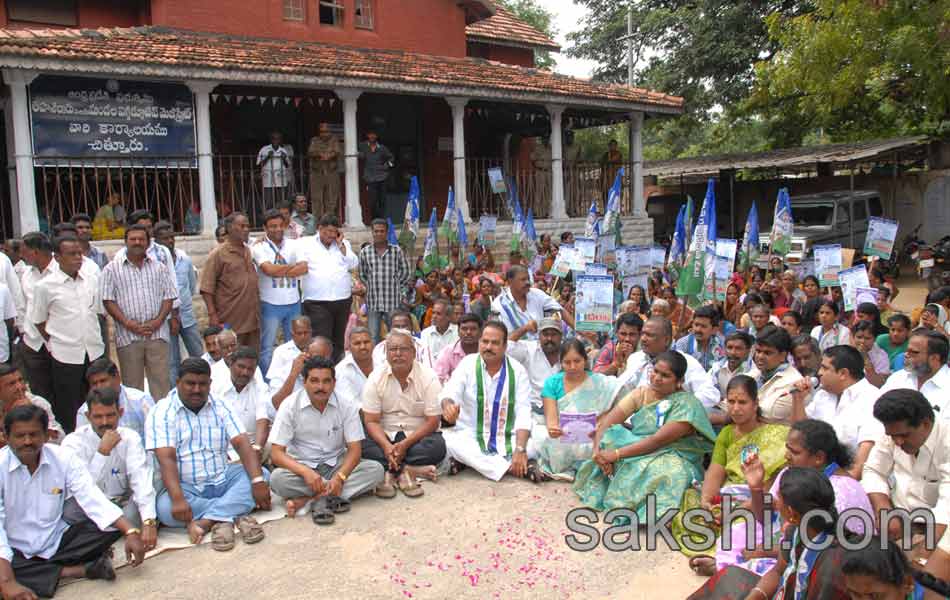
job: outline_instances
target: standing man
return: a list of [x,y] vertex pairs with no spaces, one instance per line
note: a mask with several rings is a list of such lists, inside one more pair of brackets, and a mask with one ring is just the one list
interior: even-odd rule
[[33,304],[36,285],[41,279],[58,268],[53,258],[53,249],[51,241],[45,234],[38,232],[24,234],[21,253],[29,268],[22,276],[22,293],[23,297],[22,308],[18,307],[17,321],[22,333],[18,349],[32,392],[44,398],[53,399],[51,360],[45,340],[36,327],[27,316]]
[[216,247],[208,257],[203,268],[200,284],[201,294],[205,301],[210,325],[229,326],[238,336],[238,344],[260,348],[260,302],[257,273],[254,267],[251,251],[247,246],[249,235],[249,222],[247,216],[240,212],[234,212],[224,219],[228,234],[226,242]]
[[543,291],[531,287],[529,272],[523,265],[511,266],[505,276],[509,286],[491,302],[491,310],[499,315],[500,320],[515,339],[537,340],[537,326],[547,312],[561,312],[562,318],[570,327],[574,327],[574,317],[556,301]]
[[432,308],[432,324],[421,332],[421,341],[427,353],[429,358],[426,362],[431,365],[434,360],[438,357],[444,348],[452,346],[458,339],[458,326],[451,323],[452,311],[450,303],[444,299],[434,301]]
[[303,313],[309,317],[315,335],[327,337],[332,341],[334,362],[339,361],[343,354],[345,330],[350,315],[354,285],[351,271],[355,271],[359,265],[359,261],[348,240],[344,239],[338,218],[333,215],[324,215],[321,219],[317,237],[302,241],[297,248],[297,260],[308,264],[308,270],[302,281]]
[[202,340],[198,328],[198,323],[194,315],[193,304],[193,296],[198,293],[197,272],[190,258],[185,252],[175,248],[175,239],[171,223],[161,221],[154,227],[154,233],[159,244],[167,248],[173,256],[173,268],[175,273],[180,304],[179,308],[180,328],[178,333],[171,331],[169,359],[170,379],[172,384],[177,381],[178,371],[181,359],[179,336],[184,343],[189,357],[202,356]]
[[444,348],[437,358],[433,357],[434,361],[433,368],[440,380],[440,384],[445,384],[459,364],[466,356],[477,352],[483,322],[479,316],[468,312],[460,318],[458,326],[459,338],[457,342],[451,346]]
[[374,344],[379,343],[381,339],[381,323],[385,323],[388,329],[391,325],[389,314],[400,307],[402,298],[411,281],[411,272],[401,246],[389,244],[387,239],[388,225],[386,220],[381,218],[372,220],[373,245],[362,248],[359,254],[359,276],[367,291],[366,301],[368,326]]
[[443,461],[446,453],[445,441],[439,429],[442,413],[439,400],[441,386],[435,373],[415,360],[415,348],[410,335],[397,329],[389,334],[386,341],[387,361],[371,373],[362,391],[362,409],[367,437],[363,442],[363,456],[380,464],[386,471],[384,482],[376,488],[376,495],[385,498],[396,496],[396,486],[408,497],[419,497],[424,491],[415,481],[417,476],[435,479],[437,466]]
[[76,228],[77,235],[82,246],[84,256],[93,261],[102,270],[109,261],[107,254],[91,244],[92,236],[92,221],[90,216],[85,213],[77,213],[72,216],[70,221]]
[[531,407],[531,385],[527,373],[518,361],[507,358],[507,329],[503,323],[491,320],[484,326],[479,344],[479,354],[466,356],[452,375],[440,394],[444,420],[456,426],[444,433],[447,452],[452,461],[452,471],[457,472],[464,465],[470,466],[489,479],[499,481],[506,473],[525,478],[528,469],[526,449],[532,426]]
[[262,147],[258,154],[256,164],[261,170],[264,201],[264,208],[274,208],[287,198],[287,191],[293,180],[292,164],[294,153],[293,148],[289,145],[283,145],[282,134],[276,131],[270,134],[270,143]]
[[110,262],[101,275],[101,297],[105,309],[115,321],[116,346],[123,384],[141,390],[147,373],[150,394],[154,397],[163,398],[170,389],[168,362],[170,330],[167,318],[178,295],[177,287],[169,277],[165,265],[157,262],[145,252],[151,240],[148,229],[142,225],[134,225],[124,230],[126,254]]
[[294,199],[293,206],[293,211],[291,220],[302,228],[302,232],[301,237],[306,236],[312,236],[316,234],[317,220],[314,216],[308,209],[308,200],[306,195],[302,194],[297,194]]
[[81,270],[84,255],[79,239],[73,236],[62,236],[55,240],[56,257],[59,267],[37,283],[29,317],[45,340],[51,356],[51,367],[54,373],[52,402],[55,415],[68,434],[75,429],[75,413],[86,397],[88,386],[85,375],[89,364],[103,355],[105,350],[99,324],[99,315],[104,314],[100,297],[100,274],[93,269]]
[[338,136],[331,133],[328,122],[320,122],[318,131],[318,135],[311,139],[307,152],[310,166],[310,198],[315,212],[320,215],[329,214],[337,215],[340,198],[340,177],[338,171],[338,162],[342,154],[342,143]]
[[[270,492],[259,458],[229,404],[210,396],[210,368],[205,361],[197,358],[187,358],[182,363],[177,387],[150,412],[146,426],[146,449],[155,452],[165,489],[157,497],[157,513],[162,524],[169,527],[186,528],[192,543],[197,544],[208,533],[212,533],[212,547],[218,551],[229,551],[234,545],[234,527],[238,526],[245,544],[261,542],[265,535],[263,528],[248,514],[256,508],[267,510],[271,507]],[[236,464],[229,464],[228,451],[232,446],[241,460]]]
[[252,246],[251,252],[254,263],[258,270],[258,287],[261,309],[261,347],[260,362],[261,370],[266,373],[270,365],[276,339],[278,328],[282,329],[284,341],[291,339],[291,323],[300,313],[300,297],[298,283],[298,278],[308,272],[307,262],[297,262],[294,242],[284,241],[285,220],[279,210],[272,209],[264,212],[265,236]]
[[389,170],[393,165],[394,156],[390,150],[378,142],[378,137],[375,131],[369,130],[366,135],[366,142],[360,145],[358,152],[359,157],[363,162],[363,179],[366,186],[367,199],[373,218],[386,218],[385,204],[386,182],[389,175]]

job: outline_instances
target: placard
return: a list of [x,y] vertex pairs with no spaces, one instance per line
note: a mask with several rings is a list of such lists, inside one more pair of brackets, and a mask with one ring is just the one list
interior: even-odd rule
[[831,244],[829,245],[817,245],[813,248],[815,267],[815,273],[819,280],[819,285],[823,287],[829,287],[839,285],[839,277],[838,273],[842,270],[842,248],[840,244]]
[[144,165],[159,164],[163,166],[192,168],[196,165],[195,124],[192,92],[184,84],[133,81],[64,76],[40,75],[29,85],[29,101],[34,160],[35,165],[57,164],[57,157],[72,157],[79,166],[83,159],[97,159],[92,164],[109,165],[109,158],[134,159]]
[[[716,255],[713,261],[707,261],[712,267],[704,282],[704,298],[725,301],[726,292],[730,283],[738,247],[737,239],[716,239]],[[715,295],[713,288],[713,273],[715,277]]]
[[838,275],[839,284],[842,290],[845,307],[845,311],[853,311],[856,305],[856,293],[858,288],[870,288],[867,270],[864,265],[858,265],[839,272]]
[[869,256],[876,256],[882,259],[889,259],[893,250],[894,243],[896,239],[899,226],[899,222],[879,217],[869,217],[868,222],[868,228],[863,253]]
[[635,246],[633,249],[634,272],[638,274],[649,274],[652,267],[652,250],[650,246]]
[[612,328],[614,301],[614,280],[612,276],[580,275],[577,279],[575,295],[575,326],[576,331],[610,332]]
[[634,253],[634,248],[630,246],[621,246],[615,250],[615,252],[617,263],[617,271],[623,275],[631,275],[636,273],[636,256]]
[[651,252],[651,256],[652,268],[657,269],[663,269],[665,265],[667,250],[665,247],[658,245],[653,245]]
[[481,215],[479,222],[479,229],[478,236],[479,244],[486,247],[494,247],[496,242],[497,216],[489,215]]
[[608,275],[608,269],[607,265],[600,263],[588,263],[585,268],[584,275],[595,275],[604,276]]
[[790,265],[793,271],[794,271],[799,282],[800,282],[807,276],[815,276],[816,272],[814,259],[805,259],[799,263]]
[[502,170],[500,167],[488,168],[487,172],[493,194],[503,194],[507,193],[507,189]]
[[879,290],[868,287],[857,287],[855,290],[855,308],[863,303],[870,303],[877,305],[879,294]]
[[579,237],[574,240],[575,255],[574,260],[573,270],[584,271],[586,264],[590,262],[595,262],[596,258],[597,244],[596,240],[592,238],[581,238]]
[[574,263],[576,251],[574,247],[570,245],[563,244],[560,247],[550,270],[549,274],[555,277],[564,278],[569,274]]
[[560,422],[560,427],[562,434],[558,441],[563,444],[588,444],[592,443],[592,436],[596,428],[597,412],[581,413],[577,413],[561,412],[559,416]]
[[598,237],[598,260],[612,270],[617,268],[616,247],[616,240],[612,235]]

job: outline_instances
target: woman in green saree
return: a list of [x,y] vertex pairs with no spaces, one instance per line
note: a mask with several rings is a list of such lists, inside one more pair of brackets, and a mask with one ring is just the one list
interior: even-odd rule
[[[573,488],[585,506],[604,511],[619,508],[634,510],[640,523],[647,519],[647,497],[654,496],[656,503],[654,509],[657,515],[679,507],[684,492],[692,481],[702,479],[702,456],[711,450],[716,437],[702,404],[691,394],[681,389],[687,366],[686,359],[677,352],[666,351],[657,356],[648,387],[638,388],[626,396],[602,418],[595,433],[593,458],[579,467]],[[628,430],[623,424],[628,418],[632,427]]]
[[[790,428],[780,424],[768,424],[763,421],[758,403],[756,381],[747,375],[737,375],[730,380],[726,390],[726,410],[732,423],[723,428],[716,440],[711,461],[702,483],[701,492],[695,485],[685,492],[679,515],[673,520],[672,532],[677,538],[686,535],[681,517],[688,509],[703,508],[717,516],[717,521],[712,524],[717,533],[721,525],[718,518],[722,496],[730,496],[734,506],[750,498],[749,489],[741,467],[744,460],[753,454],[758,456],[765,469],[766,486],[770,487],[774,477],[786,463],[785,456],[785,442]],[[705,551],[691,551],[681,542],[681,551],[690,557],[689,566],[699,575],[712,576],[715,572],[716,563],[713,554],[715,543],[714,539]],[[701,538],[695,538],[693,542],[700,543]]]
[[535,481],[550,479],[573,482],[577,466],[593,456],[593,438],[589,438],[583,443],[567,443],[562,428],[562,422],[568,427],[590,427],[590,434],[595,433],[591,418],[600,419],[610,407],[617,381],[615,377],[592,373],[589,368],[589,361],[583,344],[576,337],[562,343],[560,354],[561,372],[552,375],[545,381],[541,393],[548,436],[538,444],[537,466],[540,470],[530,474]]

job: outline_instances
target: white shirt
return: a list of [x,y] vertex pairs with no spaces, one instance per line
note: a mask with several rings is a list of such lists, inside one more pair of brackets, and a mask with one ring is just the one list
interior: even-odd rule
[[[231,380],[230,368],[223,358],[212,365],[211,370],[211,383],[214,387],[216,382],[221,385],[227,385]],[[267,387],[259,367],[255,369],[254,378],[266,391]]]
[[930,434],[915,456],[910,455],[894,444],[893,439],[886,435],[874,445],[864,466],[861,482],[864,489],[868,494],[877,493],[888,495],[896,508],[911,510],[918,508],[931,509],[936,524],[950,524],[950,424],[943,420],[936,420]]
[[[415,360],[426,367],[433,368],[433,361],[431,356],[429,355],[428,350],[423,344],[420,339],[414,337],[412,338],[416,351],[416,355]],[[387,362],[386,349],[386,340],[383,340],[375,346],[372,354],[374,366]]]
[[345,256],[340,250],[337,242],[331,243],[329,248],[325,247],[318,235],[301,238],[296,241],[296,260],[308,262],[309,268],[307,274],[301,279],[302,295],[303,300],[320,301],[336,301],[350,298],[352,294],[352,279],[349,272],[358,268],[359,258],[352,249],[348,240],[344,239],[343,244],[346,252]]
[[57,420],[53,412],[51,404],[47,400],[40,396],[27,392],[26,396],[32,405],[36,406],[42,409],[46,412],[49,421],[48,430],[55,433],[49,439],[49,444],[61,444],[66,435],[64,430]]
[[906,369],[902,369],[895,372],[887,379],[881,389],[882,394],[893,389],[910,389],[917,390],[927,398],[936,412],[936,419],[950,419],[950,367],[943,365],[935,374],[918,388],[918,380],[916,375]]
[[[271,362],[267,373],[266,378],[269,383],[269,393],[271,397],[282,387],[292,370],[294,360],[301,354],[301,350],[297,347],[293,340],[291,340],[282,344],[274,349]],[[298,376],[294,385],[293,392],[295,392],[302,388],[302,377]]]
[[806,415],[810,418],[824,421],[833,426],[840,442],[854,452],[862,442],[876,442],[885,436],[884,425],[873,416],[873,407],[881,392],[881,390],[863,378],[847,388],[839,397],[823,389],[816,391],[811,402],[805,408]]
[[84,272],[81,268],[74,279],[57,267],[41,279],[36,285],[29,313],[27,318],[35,324],[46,323],[45,329],[49,337],[47,346],[52,357],[60,363],[79,365],[98,358],[104,354],[105,348],[102,338],[99,317],[104,311],[99,290],[99,274],[90,270]]
[[[144,441],[145,431],[145,423],[148,414],[155,404],[154,399],[144,391],[122,385],[120,385],[119,400],[123,413],[119,420],[119,427],[134,430]],[[87,417],[87,405],[84,401],[76,412],[76,429],[89,424]]]
[[259,443],[256,439],[256,429],[257,421],[262,420],[272,421],[276,413],[276,409],[270,400],[270,396],[267,392],[267,388],[253,376],[241,392],[237,391],[230,376],[226,379],[220,378],[212,381],[211,393],[214,398],[228,404],[247,434],[251,443]]
[[45,345],[45,341],[32,321],[26,317],[32,307],[36,284],[44,277],[58,268],[58,263],[52,259],[43,271],[31,266],[24,274],[21,281],[21,291],[23,299],[23,308],[17,307],[18,313],[18,323],[21,329],[23,342],[36,353]]
[[[442,389],[439,400],[448,399],[461,407],[455,428],[459,431],[477,432],[477,393],[476,366],[479,352],[464,357]],[[514,430],[532,430],[531,400],[532,390],[529,377],[523,366],[516,360],[510,360],[512,373],[506,374],[505,389],[501,394],[503,402],[507,399],[508,377],[515,376],[515,401]],[[487,405],[491,404],[495,396],[502,368],[493,377],[483,368],[484,398]],[[484,427],[486,431],[490,430],[490,426],[487,422]],[[504,441],[499,440],[500,449],[504,447]]]
[[561,364],[559,359],[552,365],[542,350],[538,341],[519,341],[509,341],[507,345],[507,354],[519,362],[526,370],[530,380],[532,391],[531,402],[536,406],[542,406],[540,394],[546,379],[551,376],[561,371]]
[[279,246],[265,236],[261,240],[251,246],[251,253],[254,264],[258,271],[258,279],[260,300],[269,304],[285,306],[300,303],[298,278],[292,277],[271,277],[265,274],[261,266],[268,263],[276,266],[293,265],[297,262],[294,242],[283,238]]
[[[166,266],[167,274],[173,290],[179,290],[175,265],[175,258],[173,257],[169,248],[161,244],[159,244],[153,239],[146,250],[146,254],[154,260]],[[127,248],[123,245],[113,257],[113,261],[120,261],[124,260],[127,254]],[[176,297],[173,301],[173,309],[180,307],[181,297]],[[98,268],[94,261],[88,260],[89,263]],[[83,261],[83,269],[88,262]]]
[[123,515],[122,510],[110,501],[96,485],[82,461],[73,451],[47,444],[42,447],[38,466],[32,476],[8,445],[0,450],[0,557],[11,562],[15,548],[27,558],[38,557],[48,559],[54,555],[68,526],[63,519],[63,507],[65,499],[74,497],[87,516],[102,530],[106,530]]
[[838,345],[849,345],[851,340],[850,335],[850,329],[839,323],[835,323],[831,330],[824,332],[821,325],[814,327],[811,331],[811,337],[818,341],[820,350],[823,351],[831,347]]
[[[546,311],[559,311],[563,310],[562,306],[545,292],[535,288],[529,288],[526,295],[525,310],[521,308],[513,298],[510,289],[506,288],[492,301],[491,311],[498,314],[500,319],[506,326],[510,334],[515,330],[522,327],[532,320],[538,323],[543,319]],[[521,339],[532,340],[537,339],[538,334],[534,332],[527,332]]]
[[[263,187],[271,188],[278,187],[282,188],[288,186],[293,178],[292,167],[294,152],[292,147],[288,145],[281,145],[275,149],[272,144],[267,144],[260,149],[257,159],[257,164],[261,169]],[[268,158],[272,151],[274,156]]]
[[13,299],[18,318],[17,325],[19,325],[19,318],[25,314],[26,306],[25,297],[22,292],[21,286],[22,274],[26,269],[31,268],[22,261],[18,261],[17,265],[23,265],[23,267],[19,270],[14,267],[9,258],[5,253],[0,252],[3,255],[0,258],[0,281],[6,285]]
[[129,496],[138,508],[140,515],[143,520],[156,518],[156,494],[153,481],[153,462],[146,454],[141,437],[135,431],[120,426],[116,429],[122,440],[112,449],[108,456],[101,454],[98,450],[101,439],[91,425],[86,425],[67,435],[61,446],[72,450],[85,464],[96,485],[111,499],[123,498]]
[[[0,281],[0,317],[4,321],[8,319],[15,319],[17,315],[16,308],[11,294],[6,284]],[[0,326],[0,362],[8,362],[10,358],[9,347],[9,338],[6,326]]]
[[[708,410],[719,405],[721,397],[719,390],[711,376],[705,371],[700,363],[691,355],[680,353],[687,361],[687,370],[684,378],[683,389],[692,393],[702,404]],[[625,371],[618,378],[618,386],[614,395],[614,402],[636,388],[648,386],[653,369],[652,359],[643,351],[637,351],[628,357]]]
[[444,334],[440,334],[434,324],[422,330],[420,338],[422,345],[426,347],[429,357],[438,357],[443,348],[453,345],[459,339],[458,334],[458,326],[450,323]]
[[[355,361],[351,353],[347,352],[343,359],[335,366],[335,385],[334,390],[336,394],[341,400],[361,406],[363,388],[368,378]],[[374,366],[381,363],[373,362]]]

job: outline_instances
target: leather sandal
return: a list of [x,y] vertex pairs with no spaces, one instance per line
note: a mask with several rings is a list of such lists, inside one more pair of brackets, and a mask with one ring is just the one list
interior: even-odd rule
[[400,490],[408,497],[413,498],[417,498],[423,495],[424,491],[421,486],[417,484],[407,472],[403,471],[400,475],[397,481],[397,484]]
[[214,524],[211,530],[212,540],[212,548],[217,551],[227,551],[232,550],[235,544],[234,535],[234,527],[232,523],[228,522],[219,522]]
[[253,544],[265,539],[265,532],[261,524],[256,521],[253,517],[247,516],[242,516],[235,522],[245,544]]

